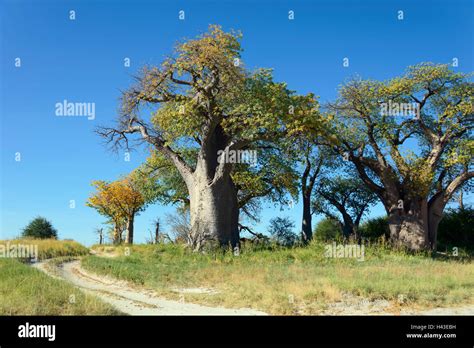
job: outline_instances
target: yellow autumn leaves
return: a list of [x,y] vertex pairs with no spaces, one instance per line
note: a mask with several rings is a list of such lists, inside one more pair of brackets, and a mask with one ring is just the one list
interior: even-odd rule
[[142,208],[145,203],[145,200],[143,196],[134,186],[133,181],[129,178],[125,178],[123,179],[111,182],[101,181],[93,181],[92,184],[96,190],[90,197],[87,202],[86,205],[95,209],[101,214],[111,219],[117,229],[118,226],[122,226],[128,220],[133,218],[136,213]]

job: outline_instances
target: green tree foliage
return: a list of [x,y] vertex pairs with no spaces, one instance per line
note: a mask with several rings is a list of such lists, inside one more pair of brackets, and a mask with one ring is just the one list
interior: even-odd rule
[[43,239],[52,238],[57,239],[57,230],[52,226],[51,222],[46,219],[42,217],[36,217],[23,229],[22,233],[22,237],[29,238],[34,238]]
[[365,221],[361,224],[359,228],[359,232],[362,238],[374,241],[376,241],[383,237],[388,240],[390,236],[390,232],[388,222],[386,215],[381,217],[377,217],[369,219]]

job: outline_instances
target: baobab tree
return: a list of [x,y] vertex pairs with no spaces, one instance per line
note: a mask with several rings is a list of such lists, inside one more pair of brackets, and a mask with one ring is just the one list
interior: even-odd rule
[[337,118],[332,132],[327,135],[327,145],[332,146],[345,159],[353,163],[361,179],[381,199],[388,215],[391,238],[394,242],[414,250],[436,248],[437,229],[447,203],[452,199],[455,192],[474,176],[472,168],[473,161],[474,141],[472,137],[474,85],[466,74],[453,72],[447,65],[425,63],[409,68],[405,75],[385,82],[356,79],[351,80],[340,89],[337,101],[329,105],[329,110]]
[[[137,83],[122,93],[122,105],[117,126],[98,129],[99,133],[115,146],[129,146],[129,137],[134,134],[172,162],[185,184],[188,192],[193,249],[198,250],[206,243],[215,241],[222,246],[238,247],[239,241],[239,209],[236,185],[232,179],[235,164],[228,161],[219,161],[219,154],[246,149],[258,141],[272,141],[288,132],[288,123],[303,122],[313,114],[309,107],[313,96],[298,96],[288,89],[285,83],[274,82],[270,70],[260,69],[252,73],[245,69],[241,60],[240,33],[226,33],[217,26],[211,26],[208,32],[199,37],[180,44],[173,55],[164,61],[160,67],[145,67],[137,79]],[[182,149],[197,149],[195,156],[191,162],[183,156]],[[151,117],[146,117],[143,111],[151,109]]]
[[[248,226],[247,222],[258,222],[263,201],[270,202],[274,204],[288,205],[290,197],[297,198],[297,183],[298,177],[293,167],[293,159],[285,154],[282,146],[257,142],[248,148],[258,152],[258,166],[245,163],[237,163],[234,168],[231,177],[237,191],[239,214],[239,229],[254,235],[258,235]],[[160,153],[155,151],[133,172],[142,177],[156,184],[148,186],[154,189],[150,194],[154,200],[166,205],[170,204],[177,205],[179,209],[189,210],[190,200],[186,185],[173,163]],[[196,151],[181,151],[182,155],[186,156],[187,160],[191,162]],[[192,244],[191,239],[185,239]]]

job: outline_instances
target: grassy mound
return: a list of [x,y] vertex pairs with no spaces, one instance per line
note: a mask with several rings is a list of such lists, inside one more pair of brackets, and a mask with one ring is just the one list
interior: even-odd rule
[[21,246],[29,248],[32,250],[37,250],[38,254],[37,256],[39,260],[58,257],[69,256],[78,256],[87,255],[89,252],[88,248],[75,241],[50,239],[26,239],[7,240],[0,240],[0,247],[4,247],[6,249],[13,247]]

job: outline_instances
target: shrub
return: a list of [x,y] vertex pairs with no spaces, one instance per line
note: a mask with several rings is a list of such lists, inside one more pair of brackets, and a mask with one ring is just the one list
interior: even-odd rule
[[454,246],[464,248],[471,250],[474,250],[474,209],[471,207],[460,209],[448,209],[440,222],[438,230],[438,249],[440,249]]
[[336,219],[325,218],[318,222],[314,229],[314,235],[315,239],[325,241],[329,240],[333,240],[342,238],[342,231],[340,223]]
[[390,236],[389,226],[388,223],[388,219],[385,215],[381,217],[378,217],[370,219],[362,223],[359,227],[359,233],[361,237],[371,240],[376,240],[383,236],[388,240]]
[[38,217],[34,219],[23,229],[22,234],[23,237],[36,238],[40,239],[57,238],[57,232],[49,221],[42,217]]

